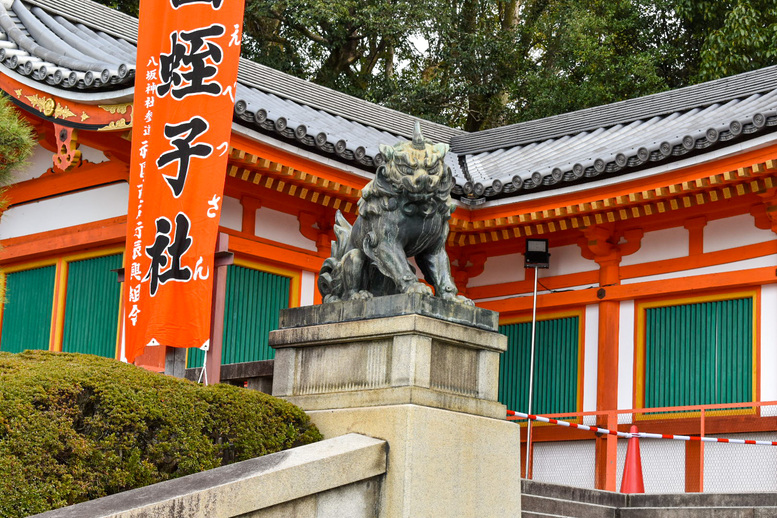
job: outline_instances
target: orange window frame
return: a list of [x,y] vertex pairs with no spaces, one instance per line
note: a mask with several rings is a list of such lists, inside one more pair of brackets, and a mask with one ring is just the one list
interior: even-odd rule
[[[575,413],[581,412],[583,407],[584,383],[585,349],[585,329],[586,327],[585,308],[578,308],[560,311],[549,311],[537,312],[536,322],[565,318],[578,317],[578,335],[577,382],[576,405]],[[532,314],[517,315],[504,317],[499,319],[499,326],[526,323],[532,321]],[[535,423],[536,426],[542,423]]]
[[[679,296],[641,301],[635,301],[634,374],[634,409],[645,409],[646,353],[646,310],[654,308],[747,298],[751,298],[753,306],[752,315],[752,354],[751,377],[752,381],[751,392],[752,401],[760,401],[760,370],[761,357],[760,353],[761,291],[760,287],[753,289],[724,292],[693,296]],[[677,416],[689,417],[689,413],[684,413]],[[662,414],[660,418],[666,418],[667,414]],[[753,410],[746,410],[749,414]]]

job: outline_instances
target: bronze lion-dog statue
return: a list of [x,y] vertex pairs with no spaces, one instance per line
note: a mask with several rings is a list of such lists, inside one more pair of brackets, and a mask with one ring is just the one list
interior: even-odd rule
[[453,184],[451,169],[444,164],[444,158],[449,148],[448,144],[433,143],[422,136],[419,123],[416,122],[413,140],[409,142],[400,142],[393,146],[380,145],[380,151],[386,162],[378,168],[375,178],[365,186],[358,204],[359,215],[352,227],[338,210],[334,230],[337,240],[332,242],[332,255],[323,263],[318,283],[324,302],[366,299],[376,296],[406,293],[432,294],[430,287],[419,281],[408,258],[413,257],[428,283],[434,288],[434,296],[471,305],[472,301],[460,295],[451,275],[449,259],[445,250],[445,244],[449,231],[448,222],[455,207],[450,195]]

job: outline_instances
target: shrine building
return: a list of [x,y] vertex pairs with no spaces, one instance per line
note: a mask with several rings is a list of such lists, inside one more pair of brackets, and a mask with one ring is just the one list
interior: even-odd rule
[[[777,280],[777,66],[684,88],[476,133],[419,120],[425,138],[452,146],[447,160],[455,179],[455,202],[447,244],[458,289],[479,306],[500,312],[500,328],[511,344],[501,363],[500,399],[511,410],[526,410],[528,398],[529,350],[534,275],[538,271],[537,334],[532,412],[619,426],[604,414],[586,420],[580,412],[752,403],[746,410],[708,418],[707,434],[765,434],[777,432],[777,421],[760,402],[777,401]],[[6,206],[0,218],[0,266],[7,296],[0,315],[0,351],[15,352],[30,349],[88,353],[122,360],[123,285],[116,277],[125,264],[130,150],[134,121],[133,93],[138,20],[88,0],[0,0],[0,87],[40,139],[28,166],[18,172],[5,192]],[[267,339],[282,308],[321,303],[315,284],[322,262],[329,256],[336,210],[353,222],[361,190],[384,160],[377,146],[411,139],[416,118],[290,76],[247,60],[241,59],[226,170],[212,172],[226,177],[219,230],[235,260],[227,267],[221,362],[226,365],[273,358]],[[570,431],[537,427],[537,447],[565,452],[566,462],[591,468],[582,486],[615,490],[617,440],[596,437],[574,452],[565,445],[577,437]],[[547,239],[550,254],[549,269],[524,269],[526,239]],[[165,346],[149,347],[135,363],[156,371],[164,370]],[[533,474],[555,472],[536,453]],[[692,433],[680,420],[665,418],[675,433]],[[190,349],[187,366],[201,366],[202,352]],[[685,478],[676,489],[693,491],[698,481]],[[683,445],[686,462],[699,452]]]

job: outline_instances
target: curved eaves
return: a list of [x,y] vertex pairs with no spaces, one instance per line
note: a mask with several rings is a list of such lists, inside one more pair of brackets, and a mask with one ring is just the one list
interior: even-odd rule
[[731,142],[744,140],[757,133],[772,131],[777,124],[777,89],[763,94],[756,94],[707,106],[612,126],[483,153],[465,155],[464,166],[470,180],[461,186],[463,193],[471,198],[513,196],[539,188],[551,188],[557,184],[583,181],[603,175],[619,175],[642,167],[647,164],[671,161],[690,153],[696,153],[712,146],[724,146]]
[[[96,90],[115,90],[132,86],[134,75],[134,59],[121,59],[128,58],[126,50],[120,51],[121,44],[110,44],[106,38],[99,34],[82,31],[68,36],[64,26],[36,7],[33,13],[21,1],[16,0],[9,11],[0,3],[0,63],[7,68],[32,80],[65,89]],[[80,37],[84,40],[75,45],[74,38]]]
[[396,135],[386,132],[272,94],[238,84],[235,114],[237,121],[241,124],[271,135],[282,137],[295,142],[325,155],[332,155],[338,159],[368,169],[373,169],[384,161],[379,149],[379,144],[391,144],[403,139]]
[[656,116],[663,117],[675,112],[681,112],[752,95],[772,91],[777,83],[777,65],[682,88],[553,116],[473,133],[452,136],[451,143],[454,152],[462,154],[478,154],[526,144],[594,130],[598,128],[648,119]]

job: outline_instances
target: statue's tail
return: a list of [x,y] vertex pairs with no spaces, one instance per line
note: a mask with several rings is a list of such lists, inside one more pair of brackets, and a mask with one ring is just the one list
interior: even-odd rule
[[332,302],[340,300],[343,294],[344,289],[342,265],[342,260],[348,248],[352,227],[338,209],[336,216],[336,222],[333,229],[336,236],[336,240],[332,241],[331,256],[324,261],[320,273],[318,281],[318,287],[324,302]]

